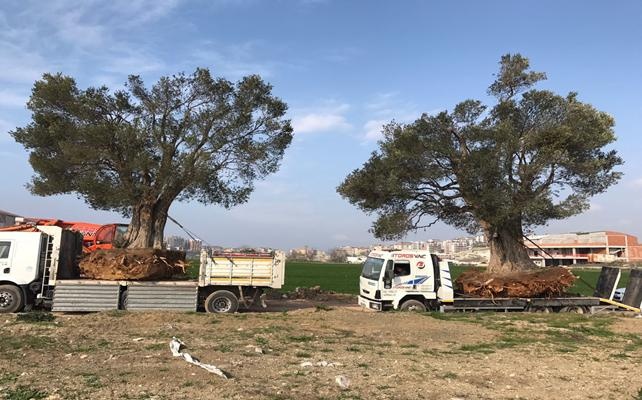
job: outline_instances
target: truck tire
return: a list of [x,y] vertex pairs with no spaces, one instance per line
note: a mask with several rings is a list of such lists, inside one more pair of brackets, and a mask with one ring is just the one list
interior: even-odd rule
[[425,304],[417,300],[412,299],[404,301],[400,307],[401,312],[402,311],[406,311],[425,312],[427,308],[426,308]]
[[552,307],[542,306],[529,306],[526,310],[526,311],[536,313],[553,313],[554,311]]
[[233,293],[229,291],[225,290],[219,290],[214,292],[207,297],[205,301],[205,308],[206,312],[211,313],[233,313],[238,310],[239,302],[237,296]]
[[21,311],[24,307],[24,303],[25,299],[22,291],[18,286],[12,285],[7,284],[5,285],[0,285],[0,313],[12,313]]
[[586,314],[590,313],[589,309],[587,307],[583,306],[565,306],[560,309],[559,312],[569,313],[582,314]]

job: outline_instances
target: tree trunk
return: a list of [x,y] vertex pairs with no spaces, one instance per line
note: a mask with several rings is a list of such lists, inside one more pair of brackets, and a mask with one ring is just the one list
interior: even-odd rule
[[125,247],[130,248],[163,248],[164,230],[167,218],[170,202],[158,201],[154,203],[143,203],[135,206],[132,212],[132,218],[127,231]]
[[159,201],[155,208],[155,216],[153,224],[153,248],[164,248],[164,231],[167,219],[168,212],[171,202],[164,203]]
[[496,226],[483,222],[481,224],[490,248],[490,257],[487,271],[491,273],[502,273],[532,269],[535,265],[528,255],[527,249],[523,242],[523,230],[520,218],[515,218],[506,223]]

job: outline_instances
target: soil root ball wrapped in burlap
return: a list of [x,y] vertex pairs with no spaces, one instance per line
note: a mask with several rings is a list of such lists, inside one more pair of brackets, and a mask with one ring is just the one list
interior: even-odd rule
[[151,280],[168,279],[174,275],[184,273],[185,267],[185,252],[159,249],[110,249],[96,251],[84,256],[79,265],[81,276],[88,279],[105,280]]
[[562,267],[556,267],[502,274],[493,274],[475,270],[464,271],[455,281],[457,290],[465,294],[483,297],[550,297],[559,296],[564,293],[566,289],[573,285],[576,278],[570,271]]

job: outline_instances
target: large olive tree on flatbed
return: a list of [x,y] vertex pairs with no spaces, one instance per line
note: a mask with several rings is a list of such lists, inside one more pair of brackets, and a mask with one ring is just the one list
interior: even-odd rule
[[498,100],[491,108],[474,99],[460,102],[451,113],[445,111],[434,115],[423,115],[413,123],[405,124],[391,123],[385,127],[379,150],[375,152],[362,168],[352,172],[337,189],[341,195],[365,211],[379,214],[373,226],[374,235],[383,239],[396,239],[411,231],[428,226],[439,220],[458,228],[472,232],[483,231],[489,243],[491,253],[489,272],[501,272],[525,269],[533,266],[523,243],[523,233],[525,228],[568,217],[587,210],[589,197],[604,191],[618,180],[621,174],[613,169],[623,162],[613,150],[604,149],[615,140],[612,117],[579,100],[574,92],[562,97],[550,91],[533,89],[534,85],[545,78],[545,74],[530,71],[528,60],[519,54],[502,56],[500,69],[488,92]]
[[29,187],[37,195],[74,193],[83,198],[94,208],[118,211],[131,218],[125,245],[129,247],[161,247],[169,208],[173,201],[195,199],[203,203],[230,207],[247,201],[253,189],[253,182],[277,170],[281,159],[292,138],[291,122],[284,118],[287,108],[285,103],[271,94],[271,87],[258,76],[248,76],[236,83],[220,78],[213,78],[208,69],[198,69],[192,74],[163,77],[149,89],[138,76],[130,76],[125,90],[111,92],[105,87],[79,90],[73,78],[59,74],[47,74],[35,83],[28,106],[32,113],[32,123],[12,132],[13,137],[30,152],[30,162],[36,173]]

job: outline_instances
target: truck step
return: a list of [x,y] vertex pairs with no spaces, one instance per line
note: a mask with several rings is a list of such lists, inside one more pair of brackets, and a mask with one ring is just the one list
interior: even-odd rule
[[102,284],[92,285],[90,284],[66,283],[59,281],[54,290],[52,309],[55,312],[86,312],[110,310],[114,310],[118,309],[120,289],[119,284],[107,285]]
[[189,311],[197,311],[197,296],[198,290],[196,286],[177,287],[169,287],[150,284],[148,285],[142,284],[128,286],[126,295],[123,303],[125,310],[135,311],[158,310]]

